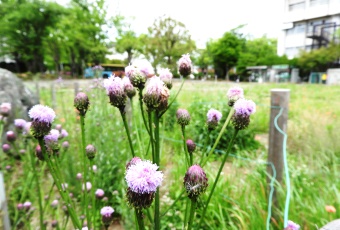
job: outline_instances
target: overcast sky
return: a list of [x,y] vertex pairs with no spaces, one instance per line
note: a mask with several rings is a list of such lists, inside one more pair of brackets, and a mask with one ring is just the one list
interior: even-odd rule
[[220,38],[225,32],[242,24],[247,24],[243,32],[254,37],[260,37],[265,34],[269,37],[278,37],[282,23],[283,0],[111,0],[107,2],[110,10],[107,12],[112,16],[119,13],[127,17],[136,17],[132,24],[134,30],[138,33],[146,32],[147,27],[151,26],[155,18],[163,15],[167,15],[185,24],[193,38],[200,46],[206,42],[209,38]]

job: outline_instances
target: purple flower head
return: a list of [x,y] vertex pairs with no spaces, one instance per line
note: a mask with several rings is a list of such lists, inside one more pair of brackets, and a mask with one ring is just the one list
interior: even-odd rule
[[32,122],[26,122],[26,124],[23,131],[23,134],[26,135],[30,136],[31,134],[31,126]]
[[154,69],[149,61],[145,60],[138,60],[133,63],[133,65],[138,67],[142,74],[143,74],[148,78],[149,78],[155,75],[154,70]]
[[192,165],[187,171],[184,178],[184,182],[183,182],[189,198],[192,199],[197,199],[197,197],[205,191],[208,185],[208,179],[203,169],[198,165]]
[[51,204],[51,205],[53,208],[57,208],[59,201],[57,200],[53,200]]
[[187,149],[190,154],[194,152],[196,148],[196,144],[190,139],[189,139],[186,141]]
[[250,115],[256,112],[256,106],[254,102],[250,100],[242,99],[240,99],[235,102],[234,107],[235,111],[233,116],[232,118],[232,122],[235,128],[235,129],[240,130],[247,128],[250,122]]
[[124,86],[124,90],[127,95],[130,99],[134,96],[136,95],[136,90],[132,84],[131,83],[130,79],[127,77],[123,77],[122,79]]
[[129,188],[130,189],[134,192],[139,194],[152,193],[156,192],[158,186],[159,187],[160,186],[163,179],[163,173],[160,171],[156,171],[159,167],[155,164],[153,164],[149,161],[143,160],[145,161],[140,161],[135,164],[130,165],[126,172],[125,178]]
[[91,145],[87,145],[85,151],[86,149],[86,154],[88,158],[89,160],[90,158],[90,160],[94,158],[96,154],[96,149],[93,145],[89,144]]
[[82,174],[81,173],[77,173],[76,178],[76,179],[81,180],[82,178]]
[[185,126],[189,124],[190,122],[190,116],[189,112],[185,109],[178,109],[176,113],[177,123],[183,126]]
[[48,135],[44,136],[45,146],[46,144],[47,149],[52,150],[58,150],[59,148],[58,143],[59,135],[60,135],[59,131],[55,129],[51,129],[50,133]]
[[210,109],[207,114],[207,125],[209,130],[213,130],[217,127],[218,123],[222,117],[222,113],[219,111],[215,109]]
[[60,124],[56,124],[55,126],[55,130],[56,129],[61,132],[62,128],[62,125]]
[[54,110],[46,106],[38,104],[38,105],[33,106],[29,111],[28,114],[30,118],[34,121],[42,122],[51,124],[54,120],[56,116]]
[[18,203],[17,205],[17,209],[20,211],[24,209],[24,207],[22,203]]
[[4,117],[8,117],[11,111],[11,103],[1,103],[0,108],[0,115],[2,115]]
[[74,106],[79,112],[81,116],[85,116],[85,115],[88,110],[90,104],[88,96],[83,92],[78,92],[74,99]]
[[3,144],[2,147],[2,149],[4,153],[8,153],[9,152],[11,148],[9,144]]
[[100,189],[97,189],[95,193],[95,195],[97,199],[102,199],[103,198],[105,194],[104,190]]
[[113,210],[113,208],[109,206],[106,206],[101,209],[100,213],[102,217],[102,221],[105,226],[109,226],[111,223],[113,219],[114,208]]
[[129,77],[130,80],[133,86],[139,88],[140,90],[144,88],[146,80],[146,77],[137,66],[131,65],[130,65],[125,68],[125,70],[126,76]]
[[288,223],[287,228],[286,226],[285,230],[299,230],[300,229],[300,225],[297,224],[292,221],[289,220]]
[[[86,182],[86,189],[88,193],[91,189],[92,187],[92,185],[90,182]],[[83,192],[85,188],[84,184],[83,183],[82,188]]]
[[148,80],[146,88],[146,91],[143,97],[143,100],[148,108],[148,109],[152,110],[158,108],[162,101],[166,100],[167,101],[169,96],[169,92],[165,86],[164,88],[164,82],[161,81],[159,77],[154,76]]
[[52,220],[51,223],[51,227],[53,228],[57,228],[58,224],[58,221],[56,220]]
[[68,141],[64,141],[62,144],[62,146],[64,149],[68,149],[69,147],[69,142]]
[[16,139],[16,134],[12,131],[7,131],[6,134],[6,138],[8,142],[14,142]]
[[179,60],[178,64],[179,66],[179,73],[184,77],[189,76],[191,73],[191,69],[192,63],[190,57],[190,55],[188,54],[184,54]]
[[35,138],[41,138],[46,135],[48,134],[51,129],[51,125],[56,116],[54,110],[48,107],[39,104],[32,107],[29,112],[29,117],[33,120],[31,125],[31,129]]
[[25,128],[26,124],[26,121],[23,119],[16,119],[14,120],[14,124],[16,128],[16,129],[21,131]]
[[122,110],[124,109],[126,104],[127,96],[124,90],[124,85],[122,79],[118,77],[108,77],[110,78],[104,80],[104,87],[106,90],[108,97],[109,95],[111,105],[112,105]]
[[241,98],[244,98],[244,92],[242,88],[240,87],[233,87],[228,90],[227,95],[229,102],[228,101],[229,106],[233,106],[236,101]]
[[159,76],[160,78],[164,83],[168,89],[171,89],[172,87],[172,81],[173,75],[168,68],[163,68],[165,69],[160,69],[159,72]]
[[28,201],[24,202],[23,206],[26,210],[27,212],[31,207],[32,203]]
[[98,166],[94,165],[92,167],[93,172],[97,172],[97,167]]
[[68,132],[64,129],[61,129],[61,131],[57,129],[59,131],[60,131],[59,139],[60,139],[64,138],[68,136]]
[[40,145],[37,145],[35,150],[35,154],[38,159],[42,161],[44,161],[44,157],[42,153],[42,150]]

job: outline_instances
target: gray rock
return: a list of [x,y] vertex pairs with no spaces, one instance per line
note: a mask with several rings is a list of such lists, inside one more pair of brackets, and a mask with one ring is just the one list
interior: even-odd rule
[[340,230],[340,219],[335,219],[337,220],[334,220],[330,222],[326,225],[321,228],[320,230]]
[[9,130],[14,130],[14,119],[21,118],[29,121],[28,112],[31,107],[39,103],[39,99],[36,94],[26,87],[21,79],[20,79],[13,73],[5,69],[0,68],[0,103],[11,103],[11,107],[12,109],[10,114],[5,124],[2,136],[2,143],[4,143],[5,137],[5,133]]

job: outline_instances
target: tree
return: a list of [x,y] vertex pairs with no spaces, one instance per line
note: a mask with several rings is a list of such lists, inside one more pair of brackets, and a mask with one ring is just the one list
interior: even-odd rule
[[159,18],[155,20],[154,24],[148,28],[148,34],[142,36],[143,42],[144,47],[143,48],[144,53],[148,58],[152,62],[153,66],[159,66],[166,67],[172,70],[174,74],[177,74],[176,62],[183,54],[190,53],[194,50],[196,46],[184,24],[169,17],[164,17]]
[[207,43],[207,48],[209,52],[212,57],[216,72],[221,76],[225,76],[228,81],[229,77],[228,75],[229,69],[236,65],[239,58],[240,54],[244,47],[245,41],[241,34],[238,34],[236,29],[231,31],[224,34],[222,38],[221,38],[216,41],[211,41]]

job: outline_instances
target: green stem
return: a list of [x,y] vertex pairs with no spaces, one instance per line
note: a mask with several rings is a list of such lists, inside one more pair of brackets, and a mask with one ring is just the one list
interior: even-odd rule
[[185,213],[184,218],[183,229],[186,229],[188,217],[189,207],[189,199],[186,199],[185,202]]
[[191,230],[192,228],[193,221],[194,217],[195,210],[196,208],[197,200],[194,198],[192,199],[191,200],[190,215],[188,225],[188,229],[186,230]]
[[160,119],[171,106],[175,101],[181,90],[184,84],[185,80],[183,79],[179,89],[176,94],[172,101],[171,101],[166,109],[159,114],[159,117]]
[[[92,219],[93,221],[91,222],[95,223],[96,219],[95,220],[96,212],[96,200],[95,193],[93,192],[90,194],[92,195],[91,200],[92,198]],[[93,189],[96,188],[94,177],[94,172],[95,171],[91,170],[90,175],[90,179],[92,186]],[[93,159],[90,160],[90,166],[92,170],[93,168],[94,162],[93,164]]]
[[213,186],[211,190],[205,206],[203,210],[203,211],[201,218],[199,227],[201,225],[203,221],[211,198],[217,184],[219,178],[224,166],[228,156],[230,152],[231,147],[232,147],[235,140],[238,132],[240,130],[235,130],[234,134],[228,145],[227,150],[225,154],[221,164],[214,182]]
[[64,201],[67,203],[66,206],[71,217],[74,227],[77,228],[81,229],[82,228],[80,223],[72,206],[70,200],[69,196],[67,192],[66,188],[62,188],[60,180],[57,175],[53,165],[47,153],[46,154],[46,150],[43,138],[38,138],[39,143],[44,159],[45,160],[47,164],[54,181],[58,189],[59,193],[63,200]]
[[183,190],[171,205],[161,216],[165,216],[169,210],[171,210],[177,202],[181,199],[183,194],[185,193],[185,190]]
[[181,126],[182,136],[183,144],[184,152],[186,160],[186,162],[189,168],[193,163],[193,158],[192,154],[189,154],[187,148],[186,142],[185,127],[184,125]]
[[46,227],[43,222],[44,222],[44,212],[42,203],[41,190],[40,183],[35,164],[35,157],[32,157],[31,154],[28,154],[30,159],[33,172],[33,177],[35,178],[37,194],[38,198],[39,210],[40,224],[40,228],[42,229],[46,229]]
[[84,180],[83,184],[84,188],[83,195],[84,193],[83,204],[83,211],[85,208],[86,217],[87,221],[87,225],[90,230],[91,226],[91,221],[88,205],[88,195],[86,187],[87,177],[87,173],[88,169],[87,162],[86,148],[85,141],[85,116],[80,114],[81,137],[82,139],[82,148],[83,166],[83,170]]
[[52,185],[49,191],[47,201],[46,199],[45,204],[43,209],[43,213],[45,213],[47,207],[50,201],[51,196],[53,189],[53,188],[55,184],[53,182]]
[[131,152],[133,158],[135,155],[132,142],[130,133],[127,121],[125,112],[121,109],[120,108],[120,112],[124,125],[128,139]]
[[152,119],[152,115],[151,111],[148,111],[149,128],[150,141],[152,152],[152,159],[154,163],[156,163],[155,148],[155,143],[153,135]]
[[[155,129],[155,162],[159,167],[160,165],[160,145],[159,126],[159,115],[157,110],[154,117]],[[154,216],[155,230],[160,230],[161,226],[160,225],[160,202],[159,189],[158,187],[156,192],[155,199],[155,209]]]
[[205,159],[205,162],[204,159],[204,155],[202,158],[200,163],[201,167],[205,167],[204,166],[207,162],[209,158],[214,151],[222,136],[227,126],[230,121],[231,118],[234,113],[234,108],[231,108],[231,109],[225,122],[213,146],[210,150]]
[[139,100],[140,108],[144,124],[146,129],[149,134],[150,135],[151,135],[146,121],[143,105],[143,97],[142,90],[139,89]]
[[143,217],[142,209],[139,209],[135,208],[135,213],[137,220],[139,228],[139,230],[144,230],[145,228],[144,224]]

